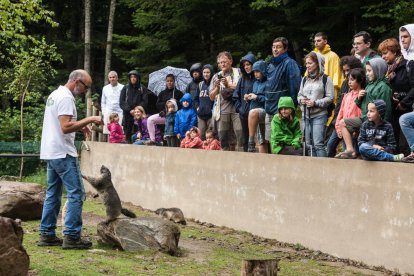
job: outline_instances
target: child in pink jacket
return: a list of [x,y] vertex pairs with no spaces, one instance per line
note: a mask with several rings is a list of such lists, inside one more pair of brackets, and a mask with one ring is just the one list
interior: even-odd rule
[[206,139],[203,143],[203,149],[208,150],[221,150],[221,146],[219,141],[215,136],[215,135],[214,131],[210,130],[207,130],[206,133]]
[[112,113],[109,118],[110,123],[107,126],[109,133],[109,143],[124,143],[125,141],[125,136],[123,132],[123,130],[120,124],[119,123],[119,115],[116,113]]
[[203,147],[203,143],[200,137],[200,135],[199,131],[197,127],[192,127],[188,132],[187,130],[185,137],[181,142],[181,148],[191,148],[202,149]]

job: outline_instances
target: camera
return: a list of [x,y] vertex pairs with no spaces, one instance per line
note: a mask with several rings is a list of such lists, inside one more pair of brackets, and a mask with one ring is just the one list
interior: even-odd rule
[[220,80],[223,78],[225,78],[222,73],[223,72],[221,72],[217,74],[217,78]]

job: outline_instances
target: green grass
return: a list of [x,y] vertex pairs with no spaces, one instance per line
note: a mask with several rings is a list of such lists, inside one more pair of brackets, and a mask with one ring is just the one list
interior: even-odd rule
[[[240,275],[241,262],[245,259],[279,259],[280,275],[363,275],[349,267],[334,266],[330,263],[306,259],[295,252],[291,253],[279,251],[270,243],[257,243],[254,236],[246,232],[236,231],[230,229],[217,227],[209,228],[194,224],[181,227],[181,235],[180,242],[193,243],[194,248],[201,252],[201,257],[180,246],[178,256],[171,256],[167,254],[153,251],[137,252],[126,252],[115,250],[110,245],[97,243],[96,225],[83,227],[83,235],[89,236],[93,242],[93,249],[99,249],[98,253],[83,250],[64,250],[59,247],[38,247],[36,243],[39,237],[39,221],[30,221],[21,223],[25,232],[23,244],[30,257],[30,271],[37,275],[189,275]],[[88,198],[85,202],[83,212],[100,216],[104,219],[105,213],[104,208],[99,199]],[[38,182],[45,182],[45,176],[39,175],[26,178],[23,181]],[[137,208],[132,209],[139,217],[146,216],[154,216],[154,214]],[[60,237],[62,230],[59,226],[57,232]],[[297,243],[298,250],[303,247]]]

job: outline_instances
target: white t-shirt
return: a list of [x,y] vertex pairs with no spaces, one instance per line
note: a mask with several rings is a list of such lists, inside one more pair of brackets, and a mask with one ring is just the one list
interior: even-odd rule
[[120,107],[120,96],[121,90],[125,86],[119,83],[118,82],[117,86],[113,86],[109,84],[103,87],[102,94],[101,104],[102,112],[111,114],[112,112],[121,113],[123,112],[121,108]]
[[65,115],[72,116],[72,121],[77,121],[77,114],[74,96],[70,90],[64,86],[59,86],[59,88],[50,94],[47,100],[44,117],[40,153],[40,159],[47,160],[65,158],[67,154],[74,157],[78,156],[74,143],[75,137],[75,132],[66,134],[63,133],[59,120],[59,115]]

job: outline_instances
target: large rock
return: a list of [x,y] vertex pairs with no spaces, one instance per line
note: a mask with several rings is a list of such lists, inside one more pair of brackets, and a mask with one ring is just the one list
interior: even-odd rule
[[21,226],[19,221],[15,221],[9,218],[0,217],[0,275],[27,275],[29,268],[29,257],[26,251],[22,245],[23,237],[23,230]]
[[178,226],[171,222],[158,218],[122,218],[111,222],[107,225],[104,221],[98,224],[97,231],[100,237],[105,241],[127,251],[158,250],[167,252],[173,256],[177,252],[180,235],[180,230]]
[[4,181],[0,181],[0,216],[2,216],[14,219],[18,218],[22,220],[31,220],[40,219],[41,217],[44,199],[45,197],[45,189],[39,184]]

